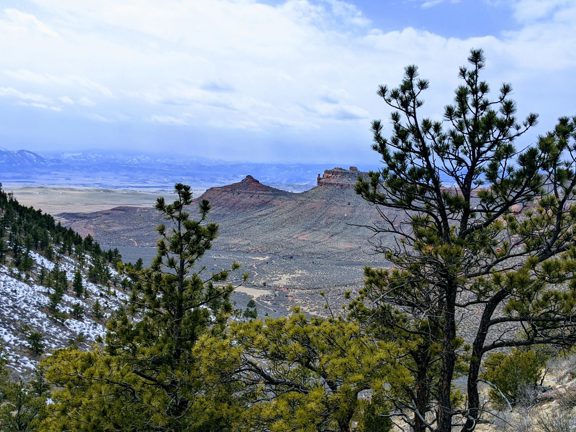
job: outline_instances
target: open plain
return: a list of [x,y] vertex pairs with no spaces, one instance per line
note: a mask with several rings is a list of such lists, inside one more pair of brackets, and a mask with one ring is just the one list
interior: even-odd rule
[[11,193],[21,204],[34,207],[55,216],[60,213],[67,212],[87,213],[110,209],[114,207],[121,206],[152,207],[159,193],[130,190],[83,188],[46,187],[32,186],[13,186],[9,184],[2,186],[6,191]]

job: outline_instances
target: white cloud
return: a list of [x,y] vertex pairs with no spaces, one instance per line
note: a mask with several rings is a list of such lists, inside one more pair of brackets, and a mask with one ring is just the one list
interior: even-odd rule
[[323,0],[332,8],[332,12],[335,16],[344,20],[344,23],[356,26],[364,27],[371,24],[370,20],[366,17],[363,14],[356,6],[348,2],[339,0]]
[[[505,34],[502,41],[502,46],[507,52],[512,64],[518,69],[523,68],[528,75],[534,71],[548,72],[573,70],[576,66],[576,53],[573,48],[576,43],[576,35],[574,31],[576,23],[576,5],[575,1],[553,0],[545,2],[530,0],[517,0],[514,4],[514,13],[516,17],[523,25],[519,30]],[[534,85],[546,85],[545,81],[550,78],[542,75],[541,82]]]
[[14,80],[33,84],[45,87],[53,88],[58,87],[73,88],[106,97],[112,97],[113,95],[111,90],[105,86],[99,83],[83,77],[71,75],[65,76],[59,76],[43,73],[39,73],[24,69],[17,70],[5,70],[2,74]]
[[437,6],[441,4],[446,3],[455,4],[460,3],[461,0],[420,0],[421,2],[421,6],[424,10],[425,9]]
[[74,102],[70,97],[66,96],[62,96],[58,98],[60,99],[59,100],[62,104],[67,105],[74,105]]
[[55,96],[53,97],[49,95],[25,91],[22,91],[12,87],[0,87],[0,98],[8,99],[14,102],[15,104],[54,111],[61,111],[67,107],[91,107],[96,104],[88,98],[82,97],[77,99],[66,95]]
[[178,117],[166,115],[153,115],[149,118],[151,122],[165,125],[180,125],[178,126],[187,125],[188,121],[183,117]]
[[314,104],[309,110],[323,117],[338,120],[358,120],[362,119],[364,120],[369,118],[369,113],[365,110],[358,106],[336,103],[332,101],[324,102],[324,101]]
[[[2,103],[34,104],[79,114],[100,122],[137,121],[168,125],[189,125],[206,128],[233,128],[274,131],[282,127],[295,131],[326,130],[328,135],[337,124],[349,128],[350,134],[366,134],[368,118],[383,118],[387,113],[375,94],[378,84],[398,84],[406,64],[418,64],[423,76],[431,80],[431,88],[425,97],[430,113],[441,113],[457,83],[457,68],[464,63],[470,48],[484,48],[488,58],[487,77],[493,82],[510,81],[531,95],[538,89],[552,95],[562,84],[560,77],[576,73],[576,4],[567,0],[518,0],[513,4],[515,17],[522,24],[517,31],[480,38],[457,39],[409,28],[396,31],[384,31],[375,27],[351,2],[340,0],[287,0],[276,6],[262,4],[254,0],[197,0],[185,2],[178,0],[32,0],[34,14],[24,6],[0,11],[0,75],[3,87]],[[550,110],[555,115],[576,97],[576,91],[564,85],[561,93],[567,103],[547,106],[545,100],[539,99],[534,111]],[[427,8],[452,0],[412,0]]]
[[16,9],[8,8],[3,11],[6,18],[12,25],[12,29],[24,32],[29,31],[41,33],[42,35],[54,38],[59,37],[58,33],[53,30],[48,26],[38,19],[35,15],[18,10]]
[[534,21],[548,17],[554,13],[567,7],[572,8],[576,6],[573,0],[516,0],[511,3],[513,3],[514,15],[517,20],[521,22],[529,22]]
[[96,113],[89,113],[85,114],[85,117],[93,121],[100,123],[115,123],[119,120],[118,119]]
[[79,105],[85,107],[92,107],[96,105],[96,103],[89,98],[87,97],[81,97],[75,102]]
[[61,107],[57,105],[54,101],[44,95],[26,92],[21,91],[10,87],[0,87],[0,98],[5,98],[12,99],[15,103],[36,108],[45,109],[53,111],[61,111]]

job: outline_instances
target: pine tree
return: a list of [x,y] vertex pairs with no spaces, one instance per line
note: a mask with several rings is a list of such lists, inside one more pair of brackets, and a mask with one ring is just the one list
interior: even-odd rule
[[47,286],[51,288],[52,290],[49,295],[49,302],[48,307],[50,311],[54,316],[59,317],[58,307],[68,287],[68,281],[66,276],[66,272],[60,269],[59,265],[55,265],[53,269],[50,272],[47,279]]
[[93,264],[89,267],[88,274],[88,280],[93,283],[102,284],[107,284],[110,278],[110,273],[105,261],[102,257],[96,256],[93,260]]
[[27,341],[29,345],[31,351],[34,355],[38,356],[44,353],[45,349],[44,337],[42,333],[37,331],[31,331],[27,336]]
[[35,251],[52,260],[58,256],[54,252],[57,247],[60,253],[71,256],[75,252],[81,259],[85,249],[94,259],[99,258],[107,259],[112,258],[116,261],[120,258],[117,250],[103,252],[98,244],[90,237],[83,239],[80,235],[56,222],[53,217],[33,208],[20,205],[11,195],[3,191],[0,184],[0,245],[7,246],[3,253],[11,252],[13,259],[13,265],[17,267],[22,266],[24,271],[29,270],[33,262],[30,256],[30,251]]
[[83,293],[84,295],[84,290],[81,273],[79,269],[77,269],[74,274],[73,284],[72,288],[77,297],[82,297]]
[[15,381],[10,379],[8,372],[2,360],[0,360],[0,429],[4,432],[12,432],[23,431],[30,432],[42,430],[39,425],[40,421],[44,418],[47,404],[48,390],[41,372],[36,372],[34,378],[31,382]]
[[[414,383],[402,364],[404,353],[395,343],[379,341],[365,334],[358,323],[342,319],[308,318],[297,311],[291,317],[231,323],[225,334],[226,337],[205,335],[196,347],[204,380],[214,389],[225,383],[235,388],[235,399],[231,405],[235,407],[237,419],[231,430],[246,431],[328,431],[349,432],[354,429],[353,423],[361,418],[366,407],[359,394],[369,389],[374,401],[379,401],[380,394],[394,395],[397,389]],[[385,404],[372,407],[373,415],[388,415]],[[388,422],[380,418],[378,431],[390,431]]]
[[102,308],[102,306],[99,300],[96,300],[92,307],[92,313],[95,320],[100,321],[104,316]]
[[84,309],[81,304],[74,303],[76,304],[73,304],[71,309],[70,314],[72,318],[80,320],[83,318],[84,314]]
[[[573,236],[576,219],[575,197],[576,173],[576,119],[561,118],[555,130],[540,138],[537,145],[520,149],[515,148],[515,140],[536,124],[536,115],[530,114],[523,123],[515,119],[516,104],[510,99],[511,87],[504,83],[496,99],[489,99],[489,85],[479,78],[485,63],[483,51],[473,50],[468,58],[470,66],[460,68],[461,85],[456,91],[454,104],[445,108],[443,122],[421,117],[422,94],[430,84],[419,77],[416,66],[406,67],[404,80],[396,90],[381,86],[378,93],[387,105],[393,109],[391,138],[384,138],[382,122],[373,122],[374,148],[381,156],[384,168],[357,183],[357,192],[370,202],[381,207],[384,220],[372,228],[378,233],[395,236],[396,242],[382,242],[379,249],[395,269],[368,269],[363,297],[364,317],[384,337],[412,343],[411,357],[417,382],[416,392],[408,388],[404,397],[395,401],[397,409],[417,432],[428,430],[449,432],[455,424],[464,424],[463,431],[474,431],[482,412],[478,390],[480,368],[485,355],[495,350],[540,344],[567,345],[575,342],[576,286],[573,282],[576,253]],[[466,405],[459,405],[453,397],[452,386],[460,365],[467,371]],[[471,355],[464,355],[462,319],[472,316],[473,309],[479,320],[465,323],[472,335]]]
[[[166,362],[178,364],[183,355],[188,355],[191,348],[204,330],[224,321],[231,311],[229,297],[233,286],[221,284],[227,279],[229,271],[220,271],[203,280],[201,275],[192,271],[199,260],[210,247],[217,234],[217,225],[205,221],[210,208],[207,201],[202,201],[199,205],[199,220],[192,220],[186,208],[193,203],[189,185],[176,184],[175,191],[178,198],[171,204],[166,204],[163,198],[157,200],[156,207],[164,216],[169,225],[160,225],[157,229],[160,236],[157,246],[157,254],[151,266],[133,286],[131,302],[128,311],[129,315],[144,314],[144,319],[134,326],[144,330],[139,342],[144,345],[151,344],[164,353]],[[109,339],[114,344],[116,334],[111,332]],[[239,267],[234,263],[233,269]]]
[[[191,218],[188,211],[193,199],[188,185],[176,184],[175,189],[177,199],[168,205],[162,197],[158,199],[156,206],[166,220],[166,225],[159,225],[158,253],[150,268],[144,269],[139,273],[132,270],[131,296],[127,306],[109,321],[105,347],[87,354],[82,354],[74,350],[63,352],[46,361],[49,379],[68,390],[53,395],[56,402],[50,421],[52,425],[68,424],[73,427],[78,419],[69,418],[70,406],[78,406],[77,416],[84,418],[97,418],[103,428],[127,430],[220,430],[216,419],[206,419],[204,409],[198,407],[197,401],[205,390],[193,350],[199,338],[204,333],[217,333],[222,330],[232,310],[229,300],[233,287],[225,282],[230,272],[222,271],[203,278],[204,267],[197,267],[198,261],[211,246],[217,234],[217,225],[207,222],[207,215],[210,207],[206,201],[200,202],[197,221]],[[102,400],[103,394],[113,394],[115,399]],[[116,409],[119,415],[106,415],[108,409]],[[49,426],[58,431],[59,426]],[[75,376],[72,384],[70,375]],[[227,415],[223,409],[221,416]]]
[[256,319],[258,316],[257,307],[256,303],[253,298],[248,301],[248,302],[246,307],[242,314],[243,318],[248,319]]

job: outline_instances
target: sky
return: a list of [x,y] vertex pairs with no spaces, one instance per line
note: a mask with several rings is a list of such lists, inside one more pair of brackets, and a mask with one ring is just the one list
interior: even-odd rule
[[487,59],[484,76],[495,93],[503,81],[512,85],[520,119],[532,112],[540,114],[539,124],[521,146],[552,129],[559,116],[576,115],[576,30],[576,0],[162,0],[0,0],[0,147],[12,150],[24,148],[42,153],[93,151],[160,153],[231,161],[368,164],[379,160],[371,148],[370,122],[381,118],[388,127],[390,112],[375,93],[381,83],[394,87],[400,82],[405,65],[418,64],[420,75],[430,81],[423,108],[426,115],[441,121],[444,106],[452,102],[454,89],[459,85],[457,74],[472,49],[483,49]]

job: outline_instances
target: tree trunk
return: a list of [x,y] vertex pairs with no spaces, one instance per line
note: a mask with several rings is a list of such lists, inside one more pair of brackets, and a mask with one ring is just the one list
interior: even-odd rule
[[350,424],[345,422],[340,422],[339,425],[339,429],[338,427],[339,432],[351,432]]
[[451,389],[456,361],[456,354],[454,345],[456,337],[456,319],[455,315],[457,290],[457,285],[455,280],[450,277],[446,277],[447,283],[445,289],[445,301],[443,317],[444,319],[444,333],[442,351],[442,363],[440,377],[439,395],[438,400],[437,432],[451,432],[452,428],[452,419],[453,415],[451,395]]
[[491,300],[487,303],[483,312],[476,337],[473,343],[471,360],[469,366],[467,385],[468,408],[467,419],[462,429],[462,432],[471,432],[475,430],[478,421],[480,417],[480,401],[478,387],[478,381],[484,348],[490,325],[490,321],[496,308],[507,295],[507,291],[501,290],[493,296]]
[[463,432],[469,432],[474,431],[480,416],[480,401],[478,387],[478,380],[482,358],[483,353],[482,350],[483,342],[477,343],[480,333],[476,339],[473,346],[472,355],[469,366],[469,370],[467,384],[468,406],[466,423],[462,429]]
[[430,398],[431,377],[430,376],[431,372],[430,349],[430,342],[420,345],[418,352],[414,354],[414,359],[417,365],[416,381],[415,386],[415,405],[416,411],[414,415],[414,432],[425,432],[427,427],[426,428],[425,418],[429,408]]
[[182,225],[179,219],[177,226],[178,242],[178,266],[177,275],[178,279],[177,283],[176,304],[173,328],[174,346],[174,359],[177,365],[182,353],[181,338],[182,340],[181,329],[184,312],[183,307],[185,267],[185,263],[183,247],[184,247],[182,232]]

